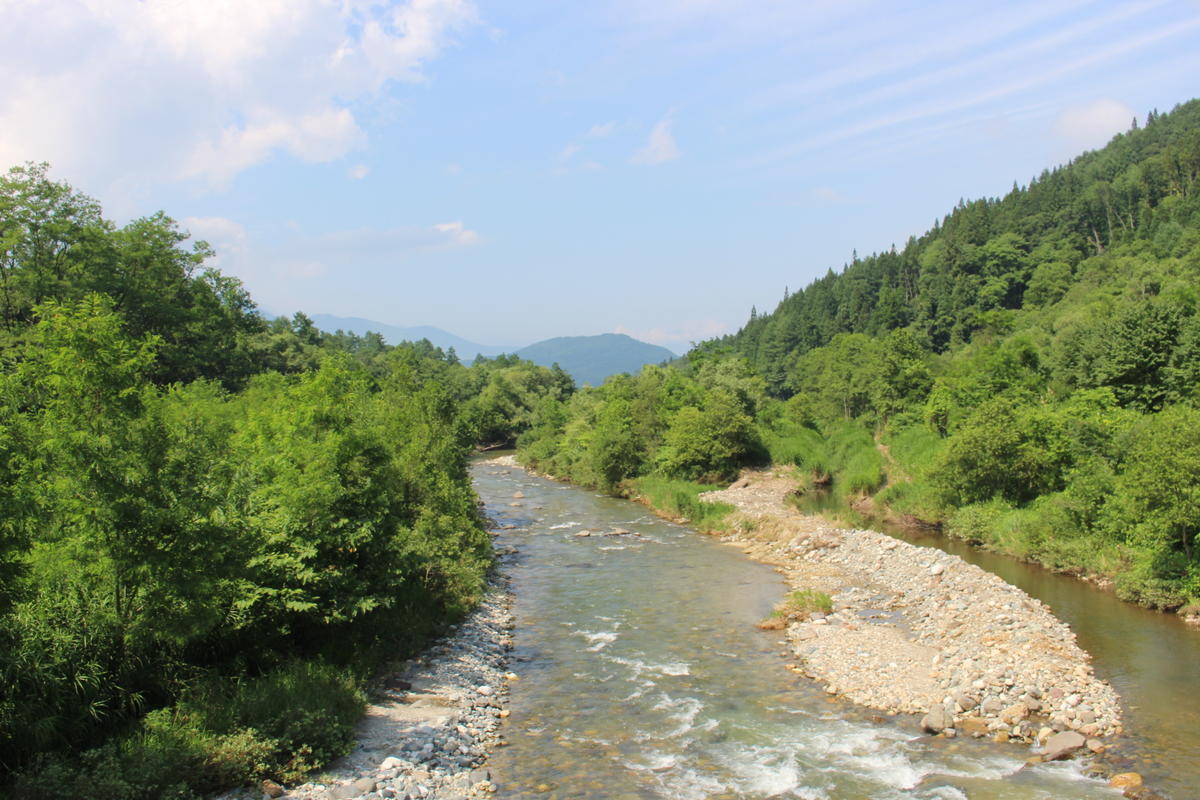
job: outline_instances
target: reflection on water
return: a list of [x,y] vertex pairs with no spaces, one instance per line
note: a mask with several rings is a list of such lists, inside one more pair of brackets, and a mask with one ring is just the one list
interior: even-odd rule
[[[786,658],[779,634],[753,628],[785,590],[780,576],[714,540],[650,516],[641,507],[482,462],[474,467],[477,488],[493,518],[518,526],[501,534],[502,543],[520,548],[513,570],[517,623],[512,712],[504,732],[511,744],[496,751],[491,764],[502,797],[705,798],[1083,798],[1120,796],[1098,783],[1082,777],[1077,764],[1061,763],[1024,768],[1024,750],[977,741],[922,737],[912,720],[871,719],[869,713],[829,699],[812,682],[791,676],[782,666]],[[604,536],[619,527],[631,533]]]
[[[1128,604],[1081,581],[1002,555],[985,551],[938,533],[872,523],[872,527],[917,545],[939,548],[993,573],[1049,605],[1055,613],[1076,631],[1080,645],[1093,656],[1095,671],[1114,686],[1123,699],[1132,770],[1143,773],[1149,784],[1178,798],[1200,796],[1200,708],[1200,631],[1183,624],[1177,617]],[[844,512],[848,509],[836,492],[811,492],[799,498],[798,507],[808,513]]]

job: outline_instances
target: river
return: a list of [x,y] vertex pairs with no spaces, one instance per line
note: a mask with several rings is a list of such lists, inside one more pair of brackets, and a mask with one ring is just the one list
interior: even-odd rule
[[[828,697],[814,683],[785,671],[788,658],[779,633],[758,631],[753,624],[767,615],[786,588],[777,573],[713,538],[656,518],[640,506],[481,461],[473,467],[476,486],[490,516],[505,527],[498,543],[519,549],[512,569],[516,622],[511,711],[505,730],[509,745],[494,752],[490,764],[501,797],[692,798],[897,798],[999,800],[1120,797],[1102,783],[1084,777],[1076,761],[1024,767],[1025,749],[982,741],[923,737],[912,718],[883,718]],[[605,536],[618,528],[631,533]]]

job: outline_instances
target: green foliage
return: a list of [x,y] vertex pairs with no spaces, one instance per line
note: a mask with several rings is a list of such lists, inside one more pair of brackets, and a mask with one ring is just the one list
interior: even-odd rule
[[[821,480],[827,478],[830,470],[828,448],[825,438],[814,428],[783,418],[765,420],[760,426],[760,434],[772,463],[794,465],[806,471]],[[788,403],[790,407],[797,398],[792,398]]]
[[1000,521],[1013,509],[1012,505],[997,497],[986,502],[964,505],[958,508],[946,521],[946,530],[950,535],[975,544],[996,545],[998,538],[996,531]]
[[[1139,577],[1136,583],[1155,585],[1146,601],[1156,605],[1171,607],[1180,605],[1186,597],[1200,595],[1200,566],[1197,562],[1198,536],[1200,532],[1200,411],[1190,407],[1176,406],[1146,418],[1131,431],[1122,469],[1115,481],[1116,492],[1108,499],[1102,512],[1102,525],[1113,537],[1123,540],[1140,554],[1134,573]],[[1128,593],[1134,593],[1129,580],[1122,584]]]
[[769,406],[762,379],[752,374],[743,362],[731,361],[699,366],[697,378],[688,378],[675,369],[647,366],[636,376],[614,376],[602,386],[578,392],[566,403],[546,401],[537,409],[528,432],[519,439],[520,455],[525,463],[558,476],[616,494],[623,481],[653,471],[667,478],[712,482],[732,478],[743,465],[764,461],[767,455],[751,414]]
[[850,424],[842,424],[834,429],[828,438],[829,460],[831,471],[837,474],[837,486],[846,496],[872,494],[884,481],[883,458],[870,434],[861,427]]
[[1065,472],[1071,463],[1070,444],[1061,418],[1050,410],[1035,406],[1023,406],[1005,395],[982,404],[947,441],[931,471],[933,482],[944,489],[952,501],[958,503],[975,503],[997,496],[1014,502],[1029,501],[1045,490],[1055,491],[1062,488]]
[[164,213],[136,220],[120,229],[102,218],[98,204],[65,184],[49,180],[47,164],[16,167],[0,178],[0,322],[7,344],[18,345],[40,306],[48,301],[75,302],[96,293],[108,296],[133,339],[158,338],[157,357],[148,376],[160,384],[204,378],[218,379],[233,388],[262,366],[252,344],[264,329],[252,303],[238,281],[202,267],[212,251],[201,241],[184,250],[187,235]]
[[173,708],[149,712],[131,732],[82,753],[78,758],[55,756],[21,778],[16,786],[20,796],[36,800],[75,795],[112,800],[139,800],[149,796],[188,799],[269,777],[291,783],[302,779],[308,771],[348,752],[354,742],[353,729],[366,703],[353,678],[329,667],[310,663],[292,663],[262,677],[233,686],[217,683],[196,689]]
[[46,177],[44,167],[26,167],[0,179],[0,518],[0,788],[16,779],[20,796],[191,797],[270,774],[292,780],[346,751],[362,701],[358,685],[377,656],[411,648],[478,601],[492,556],[465,465],[478,435],[518,436],[536,421],[548,430],[575,387],[565,373],[505,357],[468,368],[426,342],[389,348],[378,338],[322,335],[303,314],[264,325],[237,282],[202,268],[208,247],[181,248],[185,237],[161,214],[118,229],[102,219],[95,203]]
[[349,751],[354,744],[354,728],[365,707],[365,698],[354,677],[345,671],[328,665],[296,660],[265,675],[230,686],[220,682],[202,686],[186,695],[173,712],[177,721],[223,737],[235,736],[244,731],[253,731],[259,741],[272,743],[268,772],[291,783],[312,769],[326,764]]
[[719,389],[709,393],[703,409],[685,407],[675,415],[666,433],[664,445],[657,458],[659,467],[665,474],[705,482],[716,482],[734,478],[740,466],[756,455],[760,447],[750,418],[742,410],[742,405],[734,395]]
[[534,424],[536,409],[545,397],[563,401],[575,390],[571,377],[557,367],[549,369],[511,358],[500,357],[494,360],[478,362],[473,369],[475,373],[461,395],[464,405],[464,414],[476,440],[491,446],[511,446],[516,443],[518,436]]
[[628,402],[621,400],[606,404],[598,417],[590,449],[591,469],[601,490],[611,492],[627,477],[637,474],[642,464],[644,448],[634,429]]

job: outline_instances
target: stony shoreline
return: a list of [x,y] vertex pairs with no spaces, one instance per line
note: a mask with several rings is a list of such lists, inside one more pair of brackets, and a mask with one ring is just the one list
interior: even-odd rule
[[420,655],[391,669],[372,686],[372,699],[356,731],[357,744],[354,750],[302,785],[285,788],[266,780],[261,787],[226,793],[215,800],[243,800],[281,797],[285,800],[457,800],[488,796],[494,789],[485,763],[490,749],[505,744],[498,730],[507,712],[508,683],[518,677],[507,670],[512,641],[511,591],[503,562],[511,553],[501,550],[482,603],[459,624]]
[[834,611],[789,622],[785,631],[797,662],[789,667],[825,685],[829,693],[884,712],[922,715],[922,728],[943,736],[968,735],[1042,744],[1045,759],[1085,746],[1098,753],[1106,747],[1102,739],[1122,732],[1120,705],[1115,690],[1095,675],[1088,655],[1076,644],[1073,632],[1039,601],[993,575],[940,550],[915,546],[874,531],[842,529],[788,507],[784,501],[797,482],[786,469],[748,471],[728,489],[705,493],[701,499],[735,506],[726,540],[742,547],[749,556],[777,566],[795,590],[808,589],[830,594]]

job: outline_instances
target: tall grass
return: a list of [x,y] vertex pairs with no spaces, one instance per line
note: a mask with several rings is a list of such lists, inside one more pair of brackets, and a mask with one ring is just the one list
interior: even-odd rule
[[944,441],[939,435],[924,424],[918,424],[900,430],[888,437],[887,443],[891,457],[901,472],[910,477],[917,477],[926,465],[931,464],[942,447]]
[[820,432],[809,427],[791,423],[781,423],[775,427],[761,431],[761,436],[767,448],[772,463],[777,464],[794,465],[812,474],[822,480],[828,477],[830,471],[827,442]]
[[871,494],[883,484],[885,478],[883,457],[870,433],[862,427],[853,423],[847,423],[831,431],[828,440],[828,451],[832,469],[837,476],[835,482],[846,496]]
[[726,518],[735,508],[730,504],[702,502],[697,495],[713,490],[713,486],[662,477],[657,475],[649,475],[637,479],[632,482],[638,495],[653,508],[678,518],[686,519],[689,525],[699,530],[714,532],[725,530]]

